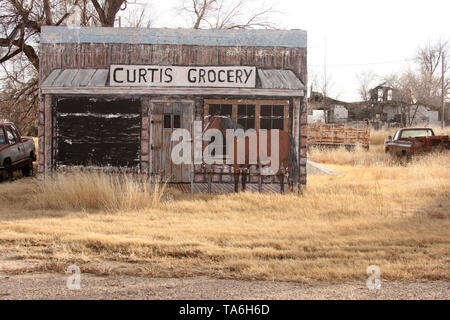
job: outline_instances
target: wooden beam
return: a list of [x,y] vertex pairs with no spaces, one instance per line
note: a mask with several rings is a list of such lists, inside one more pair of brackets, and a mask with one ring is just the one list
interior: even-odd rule
[[241,96],[262,96],[283,97],[304,96],[304,90],[267,89],[230,88],[180,88],[134,87],[49,87],[41,86],[41,94],[82,94],[101,95],[105,94],[110,95],[131,95],[135,94],[156,95],[167,95],[171,96],[176,95],[193,95],[206,96],[210,95]]
[[45,95],[44,100],[44,175],[46,176],[50,175],[52,162],[51,163],[52,155],[52,141],[53,137],[52,126],[52,107],[51,103],[52,97],[51,95]]

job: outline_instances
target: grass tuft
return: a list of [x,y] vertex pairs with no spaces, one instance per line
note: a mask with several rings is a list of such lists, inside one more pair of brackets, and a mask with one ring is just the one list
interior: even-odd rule
[[[19,181],[13,184],[8,184],[6,189],[11,189],[1,196],[11,204],[24,204],[27,208],[37,210],[57,210],[88,211],[97,210],[109,212],[132,211],[160,207],[166,190],[166,185],[136,178],[130,175],[111,175],[104,173],[71,172],[66,174],[60,173],[39,182],[35,180]],[[16,196],[19,194],[28,194],[25,203],[22,196]],[[26,192],[12,191],[21,188],[26,188]]]

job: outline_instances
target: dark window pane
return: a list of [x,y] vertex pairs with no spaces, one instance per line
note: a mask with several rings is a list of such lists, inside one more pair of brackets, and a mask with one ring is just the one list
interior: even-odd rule
[[171,127],[171,115],[166,114],[165,116],[164,114],[164,128],[167,129],[171,129],[172,125]]
[[181,120],[180,115],[175,115],[173,116],[174,118],[173,122],[174,120],[173,126],[174,130],[176,128],[181,128]]
[[260,126],[261,129],[265,129],[269,130],[271,126],[271,120],[269,119],[261,119]]
[[271,116],[272,114],[272,106],[270,105],[261,105],[260,115],[263,116]]
[[284,120],[282,119],[276,119],[272,120],[272,129],[276,129],[283,130],[283,128]]
[[255,129],[255,120],[253,119],[247,119],[247,126],[246,124],[245,129]]
[[230,117],[232,116],[232,105],[226,104],[212,104],[210,105],[209,106],[209,115],[216,115],[218,111],[220,115]]
[[255,116],[255,105],[244,105],[240,104],[242,105],[238,105],[238,116],[242,116],[253,117]]
[[251,117],[255,117],[255,105],[247,105],[247,116]]
[[232,117],[232,105],[221,105],[221,115],[229,117]]
[[280,105],[277,105],[273,106],[273,114],[271,115],[276,116],[284,116],[284,106]]
[[209,106],[209,115],[214,115],[218,112],[216,111],[221,111],[220,105],[218,104],[212,104],[210,105]]
[[238,105],[238,116],[243,116],[247,115],[247,105]]

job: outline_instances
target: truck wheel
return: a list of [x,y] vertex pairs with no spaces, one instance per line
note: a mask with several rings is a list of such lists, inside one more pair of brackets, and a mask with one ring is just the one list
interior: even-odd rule
[[13,170],[12,165],[9,159],[6,159],[4,163],[4,167],[7,179],[6,177],[6,181],[7,180],[13,181]]
[[28,177],[32,175],[33,175],[33,165],[32,158],[30,158],[28,164],[23,168],[22,169],[22,174],[24,177]]

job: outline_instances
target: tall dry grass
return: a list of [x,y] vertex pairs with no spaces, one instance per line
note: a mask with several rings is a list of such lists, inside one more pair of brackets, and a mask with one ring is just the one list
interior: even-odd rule
[[358,147],[350,151],[344,148],[329,148],[325,149],[319,148],[310,148],[308,152],[308,158],[315,162],[326,164],[348,165],[357,166],[394,166],[398,165],[398,161],[384,152],[384,146],[371,146],[369,150]]
[[137,178],[128,174],[114,175],[104,173],[73,172],[71,173],[62,173],[58,174],[39,182],[33,180],[32,187],[27,193],[30,201],[23,202],[16,196],[10,196],[19,191],[9,190],[3,194],[3,198],[7,197],[6,201],[11,201],[18,200],[29,209],[52,210],[79,210],[83,211],[98,210],[109,212],[141,210],[151,208],[158,208],[165,194],[166,184]]
[[[33,264],[23,269],[13,268],[8,272],[37,271],[51,271],[64,272],[68,265],[78,264],[83,272],[92,272],[100,274],[129,274],[147,276],[177,277],[203,275],[222,278],[299,281],[305,283],[318,282],[339,282],[357,279],[365,283],[367,266],[373,264],[380,266],[383,280],[449,280],[448,259],[450,252],[449,228],[450,188],[450,158],[448,153],[419,158],[404,167],[373,163],[360,166],[329,164],[343,176],[309,176],[307,190],[302,196],[290,195],[244,193],[218,196],[185,194],[164,190],[164,196],[154,205],[152,192],[148,193],[138,184],[100,175],[61,176],[43,185],[36,180],[26,179],[0,184],[0,258],[19,259]],[[334,160],[345,155],[342,150],[338,150]],[[173,199],[164,198],[168,193]]]

